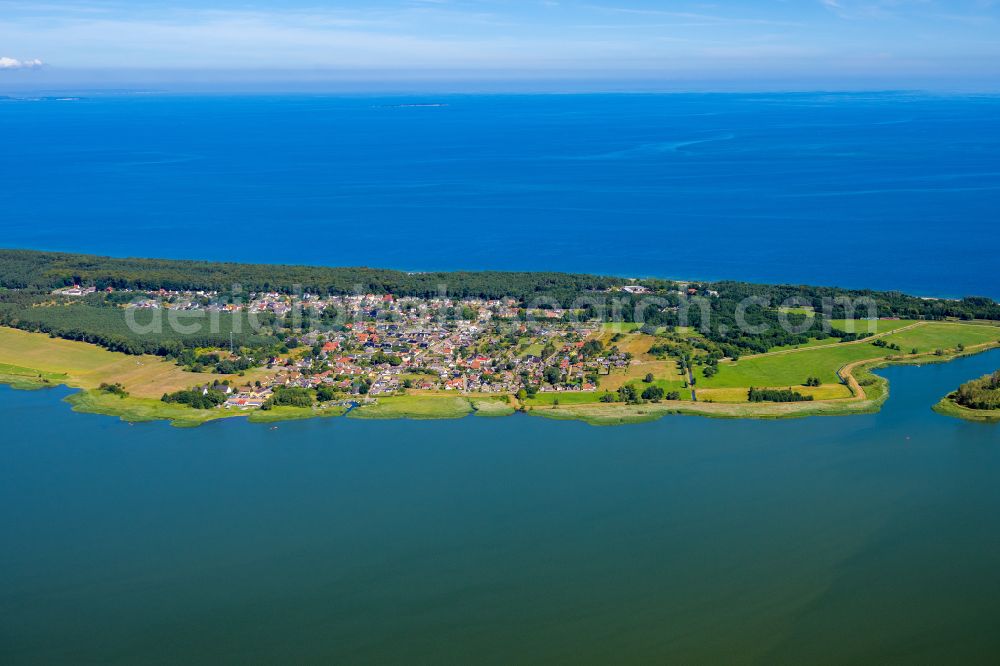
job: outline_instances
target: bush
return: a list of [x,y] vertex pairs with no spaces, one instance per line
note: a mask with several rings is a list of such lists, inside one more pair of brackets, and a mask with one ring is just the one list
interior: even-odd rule
[[956,403],[970,409],[987,410],[1000,409],[1000,371],[963,384],[953,395],[953,399]]
[[181,390],[173,393],[163,395],[161,399],[163,402],[184,404],[197,409],[210,409],[224,403],[226,399],[225,395],[220,391],[213,389],[196,389]]
[[274,406],[312,407],[313,403],[313,395],[311,390],[307,388],[297,387],[276,387],[271,397],[267,402]]
[[657,401],[661,400],[664,396],[664,391],[661,387],[655,386],[650,386],[642,391],[641,397],[646,400]]
[[121,383],[115,383],[111,384],[105,383],[101,383],[97,390],[116,395],[122,398],[127,397],[129,394]]
[[807,396],[790,389],[762,389],[750,387],[748,393],[748,400],[751,402],[762,402],[766,401],[775,402],[788,402],[813,401],[813,396]]

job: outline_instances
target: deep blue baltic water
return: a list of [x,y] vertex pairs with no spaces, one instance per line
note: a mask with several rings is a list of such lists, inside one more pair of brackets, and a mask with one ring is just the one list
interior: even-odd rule
[[519,95],[373,97],[120,95],[0,101],[0,245],[120,255],[375,266],[406,269],[521,269],[806,283],[905,290],[924,296],[1000,295],[998,212],[1000,208],[1000,96],[936,96],[910,93],[810,94]]
[[0,664],[398,663],[402,664],[531,663],[994,664],[1000,651],[1000,426],[963,422],[933,413],[930,406],[959,383],[997,368],[1000,350],[937,366],[888,368],[892,396],[878,415],[743,422],[678,416],[631,426],[599,427],[527,416],[415,422],[330,419],[263,425],[227,420],[188,430],[73,413],[60,400],[63,388],[27,393],[0,386]]

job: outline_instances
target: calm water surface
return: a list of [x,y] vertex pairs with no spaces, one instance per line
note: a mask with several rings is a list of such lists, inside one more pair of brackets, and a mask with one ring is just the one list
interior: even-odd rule
[[278,429],[234,421],[187,430],[72,413],[58,400],[64,390],[0,393],[0,659],[2,663],[529,663],[996,663],[1000,654],[1000,427],[954,421],[929,410],[943,392],[1000,364],[997,351],[945,365],[888,369],[893,396],[879,415],[766,422],[671,417],[654,423],[608,428],[522,416],[427,422],[331,420],[282,423]]
[[862,94],[799,94],[541,95],[467,95],[404,97],[85,95],[76,100],[0,100],[0,225],[2,246],[120,255],[375,266],[413,270],[481,269],[560,270],[705,279],[736,279],[905,290],[925,296],[1000,295],[998,212],[1000,208],[1000,96],[940,96],[903,93]]

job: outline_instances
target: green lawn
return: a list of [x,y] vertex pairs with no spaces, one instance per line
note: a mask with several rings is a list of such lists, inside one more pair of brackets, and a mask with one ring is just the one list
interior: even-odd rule
[[832,328],[849,332],[864,333],[883,333],[895,330],[916,323],[917,320],[830,320],[830,324]]
[[675,329],[675,333],[680,336],[687,338],[691,337],[702,338],[704,337],[703,333],[695,327],[689,326],[677,326]]
[[602,326],[603,331],[613,333],[621,332],[622,333],[628,333],[641,328],[640,324],[632,322],[604,322]]
[[533,398],[529,398],[524,401],[528,406],[540,406],[553,405],[558,400],[559,404],[583,404],[599,402],[601,396],[606,392],[602,390],[596,391],[582,391],[548,392],[539,393]]
[[793,349],[806,349],[819,346],[835,344],[839,343],[841,339],[834,337],[827,337],[829,338],[819,339],[813,338],[802,344],[796,345],[786,345],[774,347],[769,350],[769,352],[783,351]]
[[[628,382],[640,394],[646,387],[653,386],[657,386],[661,388],[666,392],[673,391],[685,391],[683,385],[686,381],[682,378],[668,380],[666,379],[655,379],[650,383],[641,380]],[[696,378],[703,378],[700,373],[701,371],[699,367],[695,367],[695,374]]]
[[0,363],[0,383],[9,384],[20,389],[41,388],[64,383],[68,378],[67,374],[41,371],[34,369],[4,363]]
[[[882,357],[895,352],[874,346],[869,342],[863,341],[855,344],[841,343],[833,347],[741,359],[735,363],[719,363],[719,374],[709,380],[698,376],[697,388],[715,388],[761,386],[781,387],[802,384],[810,376],[819,377],[823,384],[839,382],[836,371],[849,362]],[[952,349],[960,342],[970,346],[1000,338],[1000,328],[952,323],[927,323],[916,328],[889,335],[884,338],[887,343],[897,342],[906,354],[914,346],[924,352],[932,351],[936,348]],[[886,322],[890,324],[899,324],[902,322]]]
[[933,351],[938,348],[948,349],[953,348],[960,342],[969,346],[1000,340],[1000,327],[983,325],[941,323],[934,322],[901,332],[888,335],[884,338],[887,343],[897,343],[907,354],[914,346],[921,352]]
[[822,383],[835,383],[839,381],[835,371],[848,362],[869,358],[875,358],[886,353],[867,344],[856,344],[777,355],[742,359],[734,363],[719,363],[719,373],[711,378],[698,378],[696,388],[714,388],[764,386],[778,387],[803,384],[809,376],[818,376]]
[[520,357],[524,358],[528,356],[539,356],[544,348],[543,344],[538,342],[534,342],[526,347],[524,351],[520,353]]

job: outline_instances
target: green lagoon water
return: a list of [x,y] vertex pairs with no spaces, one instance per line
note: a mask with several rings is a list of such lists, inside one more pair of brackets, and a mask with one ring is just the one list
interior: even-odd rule
[[263,425],[224,421],[189,430],[70,413],[61,390],[0,393],[0,664],[398,663],[703,663],[824,664],[998,663],[1000,653],[1000,426],[954,421],[929,410],[943,392],[1000,365],[1000,351],[941,365],[887,369],[893,396],[879,415],[780,421],[730,421],[678,416],[647,424],[608,428],[522,416],[429,422],[334,419]]

